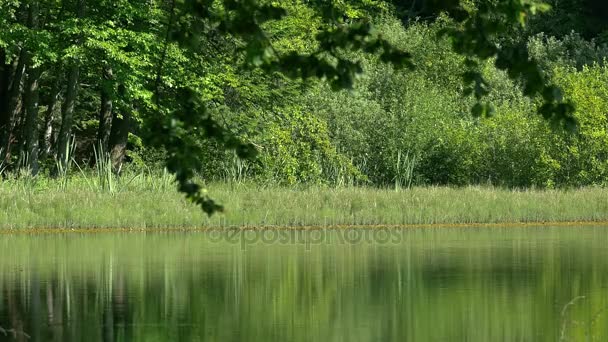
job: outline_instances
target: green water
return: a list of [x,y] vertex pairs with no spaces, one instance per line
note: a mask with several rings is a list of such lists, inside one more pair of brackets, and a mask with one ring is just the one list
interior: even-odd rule
[[4,334],[0,328],[0,341],[356,341],[608,341],[608,228],[436,229],[383,232],[378,235],[357,236],[354,232],[311,233],[279,238],[266,235],[265,243],[252,237],[234,236],[228,239],[205,233],[117,233],[50,235],[0,235],[0,327],[10,331]]

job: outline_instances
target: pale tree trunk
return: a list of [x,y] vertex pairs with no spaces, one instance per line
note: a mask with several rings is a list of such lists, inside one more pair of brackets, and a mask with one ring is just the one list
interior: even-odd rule
[[53,85],[51,92],[50,101],[46,110],[44,118],[44,132],[42,140],[43,147],[41,151],[41,158],[44,159],[48,158],[52,153],[54,130],[54,125],[56,113],[58,109],[61,91],[61,77],[58,76]]
[[120,173],[126,155],[126,151],[131,123],[131,114],[127,109],[122,115],[118,115],[115,111],[113,115],[111,132],[109,141],[110,149],[110,156],[113,170],[116,174]]
[[70,140],[74,109],[77,96],[79,75],[79,66],[75,65],[70,68],[65,99],[62,108],[62,120],[58,136],[57,153],[58,160],[62,167],[65,168],[68,162],[69,154]]

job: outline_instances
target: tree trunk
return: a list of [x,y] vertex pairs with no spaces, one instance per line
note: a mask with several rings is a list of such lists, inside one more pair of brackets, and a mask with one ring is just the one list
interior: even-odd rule
[[25,135],[26,158],[28,166],[33,175],[37,174],[38,170],[39,142],[38,133],[39,95],[39,80],[40,72],[38,68],[28,67],[27,84],[25,91],[25,121],[24,125]]
[[53,140],[53,126],[55,119],[55,115],[58,108],[61,91],[61,77],[57,76],[57,78],[54,83],[51,92],[50,101],[47,108],[44,119],[44,132],[42,142],[43,147],[41,153],[41,158],[44,159],[48,158],[48,156],[52,154]]
[[9,99],[10,81],[12,69],[10,64],[6,62],[6,51],[2,48],[0,48],[0,172],[2,172],[2,167],[5,155],[3,147],[4,145],[4,141],[9,139],[4,138],[10,121],[9,106]]
[[70,145],[70,140],[74,109],[77,96],[79,76],[80,71],[78,65],[73,65],[70,69],[65,100],[62,107],[62,120],[58,138],[57,150],[58,161],[65,170],[71,151],[69,151]]
[[110,151],[110,155],[113,169],[115,173],[119,174],[126,155],[126,151],[128,140],[128,136],[130,129],[131,114],[127,111],[120,116],[114,112],[112,122],[111,134],[109,139]]
[[112,93],[113,72],[111,67],[105,66],[103,70],[103,80],[101,90],[101,107],[99,117],[98,142],[103,151],[108,151],[108,147],[112,124],[112,112],[113,108]]
[[[62,120],[58,140],[58,160],[62,168],[65,169],[69,160],[69,154],[70,140],[73,118],[74,109],[77,97],[80,71],[78,61],[74,61],[72,65],[69,69],[68,81],[65,100],[62,109]],[[83,18],[86,6],[86,0],[79,0],[77,6],[77,15],[79,19]],[[80,37],[77,41],[81,41]]]
[[0,156],[2,161],[6,161],[10,159],[11,156],[10,151],[11,146],[14,140],[13,131],[16,124],[16,120],[22,108],[22,101],[23,79],[25,68],[26,53],[24,49],[21,49],[18,59],[15,64],[13,75],[8,94],[8,101],[6,115],[6,122],[0,129]]
[[12,69],[10,64],[6,63],[6,59],[7,57],[5,49],[0,48],[0,136],[2,133],[3,128],[9,121],[8,105],[9,99],[10,78]]
[[[24,95],[25,109],[24,136],[25,134],[25,148],[27,165],[33,175],[38,174],[38,157],[39,153],[38,136],[39,97],[39,84],[40,72],[39,68],[34,66],[33,54],[31,51],[26,54],[27,58],[27,71],[25,91]],[[29,27],[34,30],[38,29],[38,1],[31,1],[29,5]]]

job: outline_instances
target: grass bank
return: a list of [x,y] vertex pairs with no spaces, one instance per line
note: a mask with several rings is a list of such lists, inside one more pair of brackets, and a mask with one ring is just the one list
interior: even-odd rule
[[529,190],[517,191],[487,187],[448,188],[444,187],[422,187],[399,191],[367,188],[331,188],[317,187],[295,188],[273,187],[245,184],[208,184],[210,195],[225,205],[227,212],[207,218],[199,209],[186,201],[176,191],[169,176],[138,174],[108,183],[83,176],[54,180],[43,178],[23,178],[0,181],[0,228],[16,229],[37,228],[191,228],[249,226],[261,227],[276,226],[399,225],[559,222],[597,222],[608,221],[608,188],[586,188],[570,190]]

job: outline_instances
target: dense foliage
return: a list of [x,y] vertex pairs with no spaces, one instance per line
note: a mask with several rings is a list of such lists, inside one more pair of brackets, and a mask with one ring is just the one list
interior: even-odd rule
[[400,187],[414,184],[491,184],[518,187],[604,185],[608,179],[608,71],[606,66],[608,21],[602,0],[549,1],[553,9],[531,1],[449,1],[438,7],[436,1],[393,2],[389,1],[322,1],[286,0],[275,3],[250,1],[70,0],[20,1],[0,0],[0,170],[5,174],[21,170],[60,175],[75,161],[79,166],[99,164],[108,153],[113,169],[166,167],[176,175],[182,189],[209,212],[220,209],[190,180],[196,172],[207,180],[252,180],[264,183],[362,184]]

